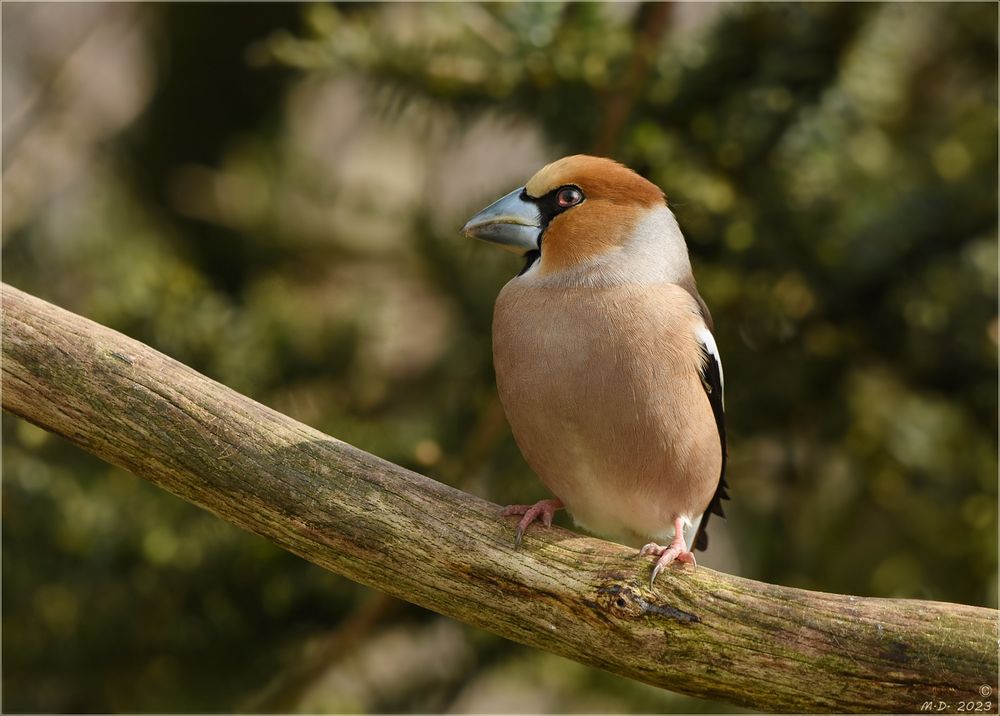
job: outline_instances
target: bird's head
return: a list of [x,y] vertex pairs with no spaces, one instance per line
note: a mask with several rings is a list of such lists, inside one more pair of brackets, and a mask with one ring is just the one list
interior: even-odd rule
[[682,262],[690,272],[686,249],[663,193],[659,188],[630,169],[610,159],[574,154],[558,160],[544,167],[523,186],[511,192],[472,217],[461,230],[465,235],[496,244],[525,256],[530,265],[539,257],[538,270],[543,275],[606,269],[621,264],[631,264],[639,260],[659,266],[677,252],[677,243],[683,256],[675,256],[670,263]]

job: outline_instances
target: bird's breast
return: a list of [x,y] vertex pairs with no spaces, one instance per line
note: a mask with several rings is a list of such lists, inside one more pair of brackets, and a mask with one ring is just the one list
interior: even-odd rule
[[499,394],[515,438],[529,465],[584,528],[629,542],[669,535],[674,516],[695,518],[703,512],[711,498],[721,470],[721,448],[711,409],[700,379],[702,355],[693,331],[700,319],[692,297],[674,284],[603,288],[535,286],[515,279],[500,292],[494,314],[494,360]]

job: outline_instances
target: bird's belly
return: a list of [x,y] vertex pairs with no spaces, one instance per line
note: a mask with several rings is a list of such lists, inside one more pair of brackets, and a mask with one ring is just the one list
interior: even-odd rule
[[617,420],[601,419],[590,425],[573,417],[574,409],[581,409],[585,416],[607,408],[607,402],[573,400],[569,411],[563,395],[539,394],[547,405],[533,415],[522,415],[516,408],[507,410],[514,436],[528,463],[551,492],[562,500],[577,523],[589,531],[627,543],[636,543],[650,539],[662,540],[672,535],[674,517],[692,521],[705,510],[713,492],[710,474],[702,470],[704,461],[690,458],[690,453],[700,450],[720,452],[719,441],[702,446],[692,446],[691,434],[668,432],[660,422],[643,426],[645,420],[613,411]]
[[630,543],[672,535],[675,516],[695,520],[708,506],[721,470],[721,446],[697,367],[679,358],[659,315],[645,317],[641,308],[627,308],[631,321],[564,305],[557,311],[544,301],[525,307],[521,296],[516,317],[498,300],[494,326],[494,355],[499,393],[515,438],[529,465],[553,494],[562,500],[578,524],[590,531]]
[[[664,538],[671,533],[674,516],[685,512],[680,495],[672,494],[671,483],[684,481],[684,477],[650,465],[638,465],[631,455],[619,452],[614,445],[582,434],[568,425],[552,431],[552,436],[560,448],[549,455],[539,457],[531,447],[526,448],[526,457],[546,486],[563,501],[576,523],[591,532],[628,543]],[[520,432],[519,445],[529,445],[533,439]]]

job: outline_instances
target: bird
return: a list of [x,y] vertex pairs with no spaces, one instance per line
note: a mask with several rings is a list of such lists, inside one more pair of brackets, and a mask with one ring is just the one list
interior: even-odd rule
[[524,268],[499,290],[492,318],[493,358],[498,395],[515,440],[525,460],[553,496],[531,505],[509,505],[501,515],[520,517],[515,532],[515,548],[520,548],[525,531],[536,520],[549,527],[556,511],[565,507],[576,525],[589,532],[641,548],[638,555],[655,557],[650,583],[673,561],[696,565],[694,551],[707,549],[709,516],[725,517],[721,501],[729,499],[726,475],[727,450],[723,400],[724,378],[711,315],[697,288],[685,240],[661,188],[613,159],[578,154],[564,157],[543,167],[528,181],[480,211],[463,226],[462,234],[520,254]]

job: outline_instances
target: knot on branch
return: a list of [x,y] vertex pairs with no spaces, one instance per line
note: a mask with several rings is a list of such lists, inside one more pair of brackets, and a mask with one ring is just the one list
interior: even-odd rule
[[647,617],[666,618],[675,622],[690,624],[701,622],[698,616],[669,605],[658,602],[656,596],[645,590],[636,583],[617,581],[624,578],[624,575],[613,575],[612,580],[598,588],[596,605],[605,612],[617,617],[632,620]]

